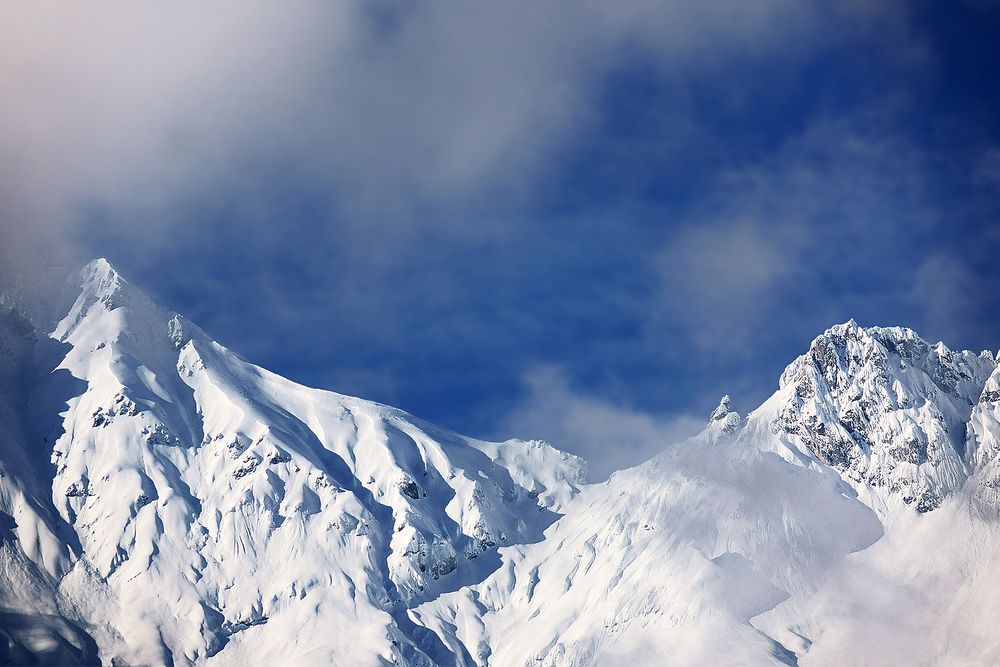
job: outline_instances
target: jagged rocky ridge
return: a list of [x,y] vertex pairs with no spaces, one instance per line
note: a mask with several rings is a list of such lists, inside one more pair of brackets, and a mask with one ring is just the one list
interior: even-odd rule
[[[784,371],[776,394],[743,420],[724,396],[703,433],[600,485],[584,485],[584,462],[536,440],[487,443],[452,434],[389,407],[295,384],[240,359],[181,316],[156,306],[103,260],[94,261],[45,304],[15,293],[0,304],[0,574],[9,585],[0,589],[0,661],[139,664],[339,664],[584,665],[626,661],[651,664],[881,662],[874,647],[866,655],[856,637],[873,622],[839,612],[836,594],[869,570],[930,573],[938,592],[976,602],[961,610],[943,609],[928,627],[911,628],[918,657],[1000,658],[1000,640],[980,620],[999,605],[980,591],[999,583],[994,515],[1000,504],[1000,375],[994,355],[951,351],[902,328],[862,328],[852,321],[829,329]],[[944,563],[975,575],[976,588],[948,576]],[[944,530],[952,531],[947,560],[932,556]]]
[[937,508],[945,497],[964,485],[974,462],[975,444],[967,448],[969,419],[980,402],[987,380],[997,367],[997,360],[991,353],[953,352],[942,343],[930,345],[912,331],[904,328],[862,328],[853,321],[833,327],[813,341],[808,352],[791,364],[781,376],[779,390],[767,403],[760,416],[778,437],[839,471],[851,483],[885,500],[896,497],[924,512]]

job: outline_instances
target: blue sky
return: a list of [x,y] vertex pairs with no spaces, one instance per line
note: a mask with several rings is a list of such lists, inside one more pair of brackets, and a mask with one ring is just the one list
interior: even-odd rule
[[824,328],[853,317],[863,324],[902,324],[957,348],[1000,348],[997,285],[1000,244],[1000,103],[994,68],[1000,57],[1000,6],[992,2],[719,2],[519,3],[302,3],[293,11],[262,0],[229,6],[125,4],[97,16],[72,7],[0,9],[0,82],[12,102],[0,111],[0,272],[6,281],[23,266],[106,257],[160,302],[184,313],[243,356],[296,380],[389,403],[468,435],[541,437],[592,459],[595,478],[656,453],[664,440],[695,430],[724,392],[746,413],[772,392],[782,369]]

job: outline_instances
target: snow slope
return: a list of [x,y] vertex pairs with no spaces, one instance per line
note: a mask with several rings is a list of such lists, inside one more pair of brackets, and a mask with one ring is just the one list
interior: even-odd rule
[[1000,532],[996,519],[997,365],[992,354],[952,353],[942,345],[931,346],[907,329],[864,329],[849,321],[824,333],[783,374],[778,392],[743,421],[725,396],[701,435],[670,447],[654,460],[582,490],[541,543],[504,549],[504,567],[483,582],[425,604],[414,612],[451,646],[464,646],[474,658],[465,664],[531,665],[650,664],[818,664],[996,664],[1000,658],[1000,632],[993,623],[1000,606]]
[[13,293],[0,302],[0,578],[0,662],[141,664],[578,665],[605,664],[991,664],[1000,660],[1000,633],[990,623],[999,610],[1000,377],[996,357],[932,346],[907,329],[862,328],[852,321],[826,331],[783,374],[776,394],[743,420],[725,396],[701,435],[681,443],[665,443],[661,456],[597,485],[583,485],[584,461],[536,441],[489,443],[458,436],[383,405],[298,385],[239,358],[182,317],[158,307],[103,260],[96,260],[47,297]]
[[69,347],[59,367],[81,381],[81,392],[69,398],[48,479],[37,486],[59,521],[71,526],[84,558],[74,559],[57,539],[38,543],[19,522],[18,543],[29,560],[48,567],[61,595],[81,609],[106,660],[113,656],[137,664],[220,662],[398,663],[423,664],[441,659],[433,636],[410,623],[404,609],[420,600],[479,577],[496,559],[496,545],[536,540],[583,480],[583,461],[538,442],[481,443],[448,433],[385,406],[300,386],[246,363],[175,314],[160,309],[98,259],[81,272],[78,297],[52,335]]
[[80,554],[79,541],[52,504],[48,454],[58,433],[59,405],[79,389],[66,373],[51,374],[41,369],[52,368],[61,359],[62,347],[47,337],[37,335],[30,324],[17,313],[0,304],[0,480],[0,581],[6,585],[0,586],[0,664],[28,663],[36,660],[46,664],[96,662],[97,645],[73,619],[72,611],[57,592],[58,581],[72,568],[74,558]]
[[[878,520],[837,477],[794,466],[725,432],[726,419],[717,419],[701,435],[675,445],[647,464],[614,474],[606,483],[585,488],[571,503],[565,516],[548,530],[542,543],[504,549],[504,566],[481,584],[444,596],[416,611],[433,619],[471,617],[478,605],[483,619],[479,625],[435,626],[448,642],[477,648],[478,664],[523,665],[659,664],[766,664],[788,660],[788,650],[753,626],[749,620],[786,599],[789,591],[803,590],[822,572],[850,552],[872,544],[883,534]],[[727,412],[730,425],[738,419]]]

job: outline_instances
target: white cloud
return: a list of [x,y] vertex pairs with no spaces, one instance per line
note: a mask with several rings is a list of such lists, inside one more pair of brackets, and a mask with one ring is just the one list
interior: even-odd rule
[[671,317],[682,316],[698,329],[694,341],[707,349],[728,341],[736,343],[745,337],[746,329],[759,323],[759,317],[771,307],[771,294],[782,289],[781,281],[792,280],[802,269],[801,241],[792,233],[794,229],[781,224],[767,224],[754,218],[702,223],[683,229],[655,259],[656,269],[663,284],[657,300],[669,309]]
[[669,446],[701,431],[707,425],[707,417],[683,415],[668,417],[654,416],[594,397],[581,394],[572,389],[564,372],[553,366],[538,367],[527,374],[524,380],[528,390],[523,401],[507,415],[497,432],[500,437],[540,438],[561,449],[577,454],[587,460],[590,481],[603,481],[614,471],[639,464],[657,455]]
[[155,212],[179,206],[192,197],[250,199],[258,186],[253,169],[270,169],[288,179],[328,191],[331,199],[367,221],[389,219],[444,202],[455,203],[490,192],[516,197],[540,181],[544,165],[571,138],[585,132],[597,112],[593,104],[606,74],[638,58],[666,71],[696,72],[732,59],[809,50],[831,38],[835,25],[847,30],[882,22],[887,11],[865,2],[836,4],[782,0],[716,2],[629,0],[624,2],[480,3],[301,2],[294,5],[267,0],[236,3],[153,2],[67,3],[6,3],[0,9],[0,195],[0,220],[5,248],[45,245],[79,231],[75,225],[90,206],[129,211],[137,228]]
[[[731,171],[703,194],[695,208],[651,259],[651,269],[660,283],[648,308],[649,336],[659,336],[666,325],[678,329],[703,351],[717,351],[724,359],[753,354],[772,328],[807,339],[835,321],[864,315],[848,309],[860,289],[867,305],[906,294],[911,274],[904,259],[921,237],[940,222],[940,212],[926,200],[929,156],[892,132],[881,119],[863,114],[834,120],[819,118],[767,158],[743,169]],[[892,248],[892,262],[901,264],[896,273],[886,275],[885,248]],[[881,274],[877,284],[858,285],[855,276]],[[820,294],[837,298],[816,298]]]

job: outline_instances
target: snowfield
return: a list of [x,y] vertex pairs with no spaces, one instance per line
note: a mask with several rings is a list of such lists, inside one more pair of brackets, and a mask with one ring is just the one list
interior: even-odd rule
[[998,664],[1000,648],[1000,370],[994,354],[950,351],[902,328],[864,328],[851,321],[825,331],[785,371],[773,396],[743,419],[724,397],[700,435],[680,443],[664,442],[662,454],[601,484],[585,485],[585,461],[538,441],[483,442],[447,432],[394,408],[293,383],[241,359],[187,320],[154,304],[103,260],[96,260],[43,300],[12,291],[0,304],[0,664],[520,665]]

